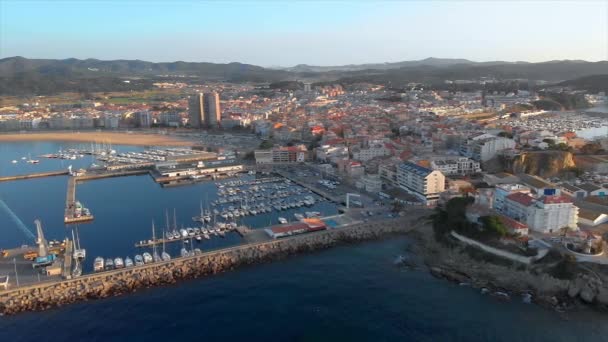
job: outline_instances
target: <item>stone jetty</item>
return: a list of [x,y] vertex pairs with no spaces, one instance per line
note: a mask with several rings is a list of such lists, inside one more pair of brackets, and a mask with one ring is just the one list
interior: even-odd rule
[[240,266],[266,262],[292,255],[326,248],[342,243],[349,243],[380,238],[389,234],[409,232],[414,227],[417,220],[410,217],[358,224],[346,227],[253,244],[247,244],[205,253],[197,256],[174,259],[170,261],[88,275],[70,280],[44,283],[0,292],[0,314],[8,315],[26,311],[39,311],[76,302],[125,294],[143,288],[172,284],[180,280],[212,275],[234,269]]

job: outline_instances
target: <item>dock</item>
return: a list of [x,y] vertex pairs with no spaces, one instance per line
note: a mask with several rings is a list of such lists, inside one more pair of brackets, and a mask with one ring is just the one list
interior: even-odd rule
[[24,180],[29,179],[40,178],[56,176],[62,176],[67,175],[70,173],[66,170],[64,171],[57,171],[45,172],[28,174],[20,175],[8,176],[0,177],[0,182],[12,181],[17,180]]
[[66,248],[64,253],[64,257],[62,273],[62,277],[65,279],[71,279],[72,275],[72,264],[73,246],[72,242],[68,239],[66,239]]
[[92,221],[95,217],[92,215],[86,215],[76,216],[76,189],[77,177],[69,177],[67,184],[66,201],[65,211],[64,216],[64,224],[72,224],[85,222]]

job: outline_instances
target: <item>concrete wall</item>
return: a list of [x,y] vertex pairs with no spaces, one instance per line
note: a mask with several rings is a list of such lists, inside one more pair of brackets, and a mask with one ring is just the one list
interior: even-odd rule
[[451,235],[457,239],[467,244],[472,245],[492,254],[514,261],[526,264],[529,264],[535,260],[539,259],[545,256],[548,250],[540,250],[536,256],[532,257],[527,257],[519,255],[495,248],[484,244],[472,239],[468,238],[457,233],[452,230]]
[[239,266],[263,262],[289,255],[327,248],[339,243],[374,239],[392,233],[406,232],[413,228],[416,220],[400,218],[358,225],[261,243],[243,245],[202,254],[198,256],[183,258],[137,267],[94,274],[71,280],[41,284],[0,292],[0,314],[12,314],[24,311],[44,310],[53,307],[90,299],[102,298],[127,293],[141,288],[174,283],[181,279],[195,278],[227,271]]

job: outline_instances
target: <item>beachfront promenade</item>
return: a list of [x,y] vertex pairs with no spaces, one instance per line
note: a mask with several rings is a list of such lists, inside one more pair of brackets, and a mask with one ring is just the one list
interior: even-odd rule
[[182,258],[135,267],[92,274],[70,280],[42,283],[0,292],[0,314],[12,314],[24,311],[35,311],[94,298],[102,298],[130,292],[140,288],[174,283],[179,280],[193,278],[220,273],[244,265],[259,263],[290,255],[327,248],[337,244],[376,239],[389,234],[404,233],[416,228],[417,224],[426,213],[420,212],[412,216],[365,223],[359,223],[354,225],[264,242],[246,244],[204,253],[200,255]]

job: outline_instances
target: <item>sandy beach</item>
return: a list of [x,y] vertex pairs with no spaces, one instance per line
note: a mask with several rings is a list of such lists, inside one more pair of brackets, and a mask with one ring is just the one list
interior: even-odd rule
[[185,140],[166,135],[119,132],[96,132],[47,132],[25,133],[0,134],[0,142],[21,141],[58,141],[81,142],[88,142],[112,144],[125,145],[150,146],[191,146],[195,144],[191,141]]

